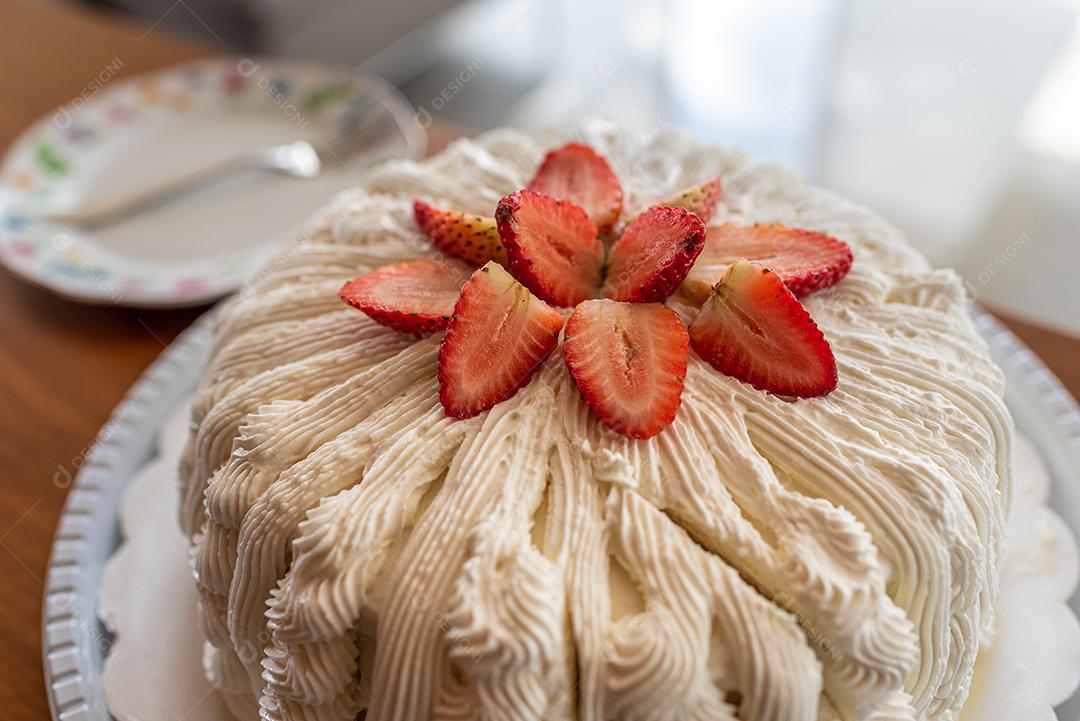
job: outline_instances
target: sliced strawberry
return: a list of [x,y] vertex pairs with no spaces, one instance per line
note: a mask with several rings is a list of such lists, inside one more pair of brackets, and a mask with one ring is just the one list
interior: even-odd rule
[[439,330],[447,326],[461,287],[469,276],[469,268],[454,259],[420,259],[382,267],[349,281],[339,290],[339,297],[346,303],[364,312],[377,322],[402,332],[425,334]]
[[572,142],[547,154],[527,188],[539,192],[574,203],[584,208],[590,218],[597,226],[601,233],[609,233],[622,208],[623,192],[617,177],[606,160],[591,147],[582,143]]
[[679,207],[684,208],[697,215],[706,224],[711,220],[722,193],[721,180],[718,176],[704,182],[679,191],[659,201],[653,205]]
[[466,214],[434,207],[420,200],[414,200],[414,214],[417,222],[421,229],[438,248],[450,255],[460,258],[477,267],[491,260],[505,265],[506,259],[505,250],[499,237],[494,218]]
[[558,336],[564,322],[562,314],[534,296],[497,263],[490,262],[474,272],[462,288],[440,348],[438,369],[441,402],[448,416],[463,418],[471,417],[510,397],[529,382],[533,374],[558,344]]
[[729,266],[739,258],[745,258],[769,268],[778,274],[796,296],[800,297],[835,284],[845,276],[851,267],[852,255],[850,247],[845,243],[822,233],[775,224],[761,224],[749,225],[725,224],[709,228],[701,255],[683,285],[684,290],[699,301],[704,301],[714,284],[723,277]]
[[586,301],[577,307],[567,322],[564,345],[564,356],[570,372],[588,405],[607,427],[626,436],[643,439],[654,436],[672,422],[680,405],[688,359],[689,343],[686,329],[674,311],[660,304],[634,304],[601,299]]
[[510,270],[518,280],[544,301],[558,306],[572,306],[595,295],[601,284],[604,258],[604,246],[597,236],[597,228],[582,208],[570,202],[529,190],[522,190],[505,197],[497,204],[496,215],[499,233],[506,248]]
[[747,383],[758,389],[778,395],[808,398],[825,395],[833,390],[837,383],[837,368],[830,345],[805,309],[776,273],[740,258],[730,268],[704,304],[689,330],[692,345],[699,355],[721,372]]
[[661,302],[680,286],[702,249],[706,233],[704,224],[696,215],[680,207],[653,207],[645,211],[634,219],[611,248],[603,294],[613,300],[644,303]]

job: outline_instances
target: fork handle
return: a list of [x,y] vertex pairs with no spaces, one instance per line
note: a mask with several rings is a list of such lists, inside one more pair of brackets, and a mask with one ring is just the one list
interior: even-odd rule
[[122,198],[79,208],[69,213],[50,215],[47,220],[57,223],[77,226],[85,230],[92,230],[116,223],[127,218],[166,204],[174,199],[217,181],[246,172],[274,169],[262,151],[253,151],[222,160],[195,171],[161,182]]

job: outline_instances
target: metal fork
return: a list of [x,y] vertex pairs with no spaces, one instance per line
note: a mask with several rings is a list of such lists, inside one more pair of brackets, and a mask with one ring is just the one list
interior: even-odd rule
[[[346,160],[366,149],[389,151],[393,146],[379,139],[386,129],[387,116],[382,113],[366,113],[349,124],[344,131],[328,143],[299,141],[259,148],[228,158],[191,173],[174,178],[124,197],[95,205],[85,206],[67,213],[49,215],[45,218],[48,222],[78,227],[84,230],[100,229],[166,204],[202,188],[241,174],[256,172],[267,172],[298,178],[315,178],[328,166],[337,164],[348,165]],[[370,160],[377,160],[382,156],[375,152]]]

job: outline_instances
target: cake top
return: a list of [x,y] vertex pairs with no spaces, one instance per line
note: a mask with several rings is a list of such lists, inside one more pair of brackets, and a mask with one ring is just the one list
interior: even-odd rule
[[[448,415],[468,419],[507,399],[528,382],[558,344],[565,323],[564,353],[568,370],[589,406],[607,428],[633,438],[649,439],[671,423],[681,402],[690,346],[714,368],[764,391],[799,399],[825,395],[837,387],[836,363],[827,340],[796,298],[832,286],[846,275],[853,260],[848,244],[824,234],[772,224],[723,223],[705,233],[723,191],[720,177],[711,177],[622,217],[623,189],[607,160],[584,142],[571,142],[547,153],[526,189],[504,196],[490,218],[437,208],[419,199],[413,202],[417,225],[446,257],[408,261],[376,269],[345,284],[339,296],[388,328],[419,335],[444,330],[439,357],[440,399]],[[660,305],[686,281],[686,297],[701,306],[688,330],[676,312]],[[455,257],[480,268],[470,277]],[[551,306],[574,308],[568,321]]]
[[[184,523],[193,540],[211,675],[228,696],[266,718],[352,718],[363,707],[379,721],[434,718],[681,719],[949,719],[962,705],[980,642],[990,628],[1009,479],[1011,425],[1001,400],[1002,381],[968,315],[963,285],[952,271],[933,270],[896,230],[869,211],[776,167],[748,164],[739,154],[668,131],[632,131],[600,122],[536,136],[506,129],[456,143],[429,161],[387,163],[327,206],[299,243],[219,313],[215,350],[193,409],[196,427],[186,453]],[[431,208],[493,219],[518,235],[536,228],[519,211],[544,202],[543,219],[562,215],[625,239],[640,208],[718,177],[723,188],[704,233],[724,237],[724,228],[783,225],[849,246],[854,261],[843,280],[794,300],[827,340],[839,378],[832,392],[796,402],[741,381],[688,348],[678,406],[668,424],[645,441],[597,422],[604,373],[579,360],[609,346],[603,323],[631,329],[628,344],[666,368],[681,330],[689,347],[701,303],[721,303],[702,249],[677,293],[656,301],[674,282],[645,263],[646,283],[599,285],[644,295],[645,303],[578,297],[569,271],[546,283],[507,268],[490,232],[455,257],[437,249],[417,221],[415,200]],[[533,339],[532,381],[468,418],[450,417],[440,395],[440,334],[402,333],[340,303],[337,293],[348,279],[375,271],[381,294],[395,282],[394,267],[419,260],[457,271],[408,276],[408,287],[487,310],[448,312],[482,324],[490,314],[518,324]],[[611,214],[611,188],[570,211],[523,193],[549,153],[573,141],[592,147],[618,179],[625,213]],[[752,264],[733,269],[734,290],[754,297],[765,273]],[[448,400],[472,411],[491,402],[490,378]],[[662,211],[677,240],[696,242],[697,226],[679,211]],[[739,327],[719,324],[704,335],[727,347]],[[538,359],[567,315],[562,352]],[[414,331],[452,319],[418,313]],[[450,356],[479,362],[470,344]],[[635,332],[666,342],[639,346]]]

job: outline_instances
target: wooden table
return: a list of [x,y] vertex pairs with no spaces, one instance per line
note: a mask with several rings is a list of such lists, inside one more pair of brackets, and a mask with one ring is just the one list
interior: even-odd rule
[[[198,316],[203,309],[158,312],[86,307],[65,302],[3,274],[0,279],[0,578],[5,580],[0,626],[0,704],[5,718],[17,721],[49,718],[40,659],[40,610],[43,577],[54,527],[66,493],[68,476],[74,473],[93,437],[117,401],[167,343]],[[117,57],[124,60],[120,78],[219,50],[209,32],[206,47],[171,39],[158,28],[148,32],[115,16],[16,0],[0,0],[0,66],[8,69],[0,75],[0,148],[7,146],[26,125],[79,93],[98,70]],[[1015,320],[1004,319],[1062,378],[1075,395],[1080,395],[1080,341]],[[433,139],[435,148],[445,143],[447,132]]]

